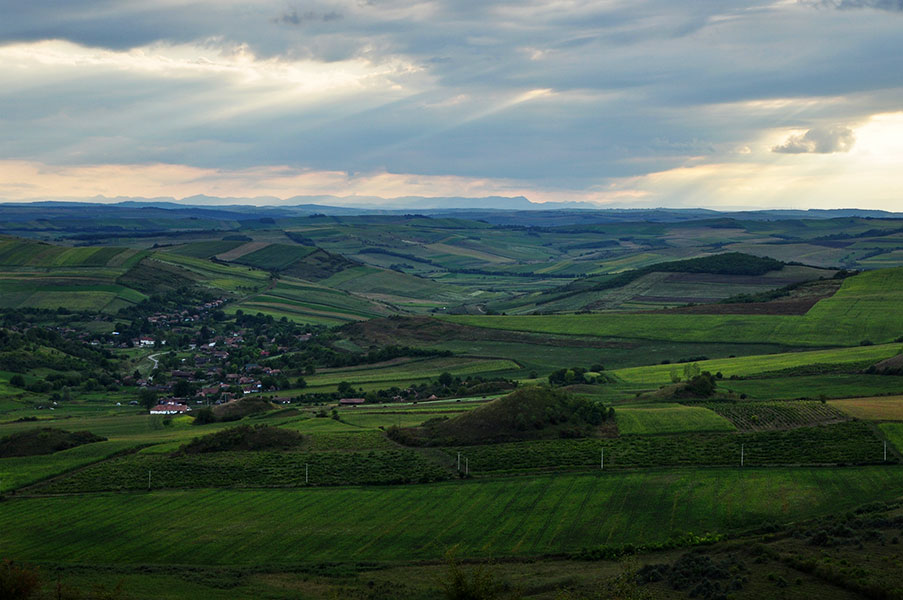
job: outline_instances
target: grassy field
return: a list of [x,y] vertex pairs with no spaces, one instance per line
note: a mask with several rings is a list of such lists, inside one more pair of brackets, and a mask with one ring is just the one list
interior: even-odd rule
[[0,544],[8,554],[22,560],[91,564],[191,563],[201,565],[263,565],[339,561],[408,561],[439,558],[454,544],[464,556],[526,556],[573,551],[586,547],[661,542],[678,533],[728,532],[759,526],[770,521],[791,521],[848,510],[866,502],[891,499],[903,494],[903,479],[900,467],[839,469],[699,470],[614,474],[549,476],[408,486],[254,491],[197,490],[144,493],[111,493],[7,500],[0,515]]
[[764,342],[800,346],[854,346],[865,340],[877,343],[891,341],[903,333],[903,316],[895,309],[903,300],[903,267],[865,272],[847,279],[835,295],[819,302],[805,315],[711,315],[674,313],[562,315],[492,316],[442,316],[450,321],[481,327],[545,333],[659,340],[710,342]]
[[[895,355],[901,350],[901,344],[891,344],[801,352],[707,360],[697,362],[699,369],[713,373],[721,372],[725,378],[735,375],[745,377],[814,365],[848,365],[871,364]],[[621,369],[610,372],[625,382],[659,385],[670,383],[672,370],[682,377],[684,364],[667,364]],[[730,387],[734,382],[724,380],[723,385]]]
[[723,381],[719,382],[720,387],[738,394],[746,393],[749,398],[763,400],[781,400],[801,398],[847,398],[888,394],[903,394],[903,376],[876,375],[857,373],[855,374],[832,374],[780,377],[771,377],[759,379]]
[[731,431],[736,428],[726,419],[703,407],[674,405],[662,407],[619,407],[616,412],[616,419],[620,434],[652,434],[709,431]]
[[22,457],[0,458],[0,477],[3,492],[22,487],[105,459],[114,454],[135,446],[135,442],[125,441],[108,441],[83,445],[49,455]]
[[856,418],[868,420],[883,421],[903,421],[903,396],[892,396],[888,397],[872,397],[854,398],[843,400],[835,400],[830,402],[831,405]]
[[880,429],[888,439],[899,452],[903,452],[903,423],[883,423],[879,425]]

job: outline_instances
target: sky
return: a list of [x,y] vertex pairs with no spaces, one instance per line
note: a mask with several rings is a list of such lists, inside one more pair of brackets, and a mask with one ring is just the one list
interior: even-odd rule
[[692,0],[551,0],[338,0],[334,1],[248,0],[0,0],[0,200],[131,196],[181,198],[197,194],[226,197],[361,196],[525,196],[535,202],[582,201],[610,207],[805,208],[903,208],[903,0]]

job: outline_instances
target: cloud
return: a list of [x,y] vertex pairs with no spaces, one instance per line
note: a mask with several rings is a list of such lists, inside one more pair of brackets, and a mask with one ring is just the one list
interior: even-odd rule
[[843,126],[834,126],[822,128],[813,128],[802,134],[790,136],[783,144],[773,147],[772,152],[788,154],[801,154],[808,153],[821,154],[844,153],[848,152],[852,149],[855,142],[855,134],[851,129]]
[[840,10],[857,9],[873,9],[896,12],[903,12],[903,0],[805,0],[800,0],[804,4],[824,7],[835,8]]

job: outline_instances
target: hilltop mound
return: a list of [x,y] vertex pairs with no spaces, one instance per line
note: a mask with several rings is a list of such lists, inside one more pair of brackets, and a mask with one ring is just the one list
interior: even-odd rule
[[181,446],[177,452],[181,454],[195,454],[228,451],[246,451],[279,450],[289,449],[299,446],[304,439],[299,432],[266,425],[242,425],[197,438],[188,443]]
[[393,428],[388,432],[391,438],[403,444],[435,446],[446,445],[469,445],[549,438],[568,437],[586,437],[598,434],[605,422],[613,418],[613,410],[606,409],[602,404],[544,387],[530,387],[521,389],[454,418],[434,420],[415,428]]
[[98,436],[88,431],[73,432],[52,428],[41,428],[15,433],[0,439],[0,458],[49,454],[68,449],[81,445],[95,442],[106,441],[106,438]]
[[248,397],[217,406],[212,409],[216,420],[225,422],[232,421],[236,421],[248,416],[269,411],[275,407],[269,402],[259,397]]

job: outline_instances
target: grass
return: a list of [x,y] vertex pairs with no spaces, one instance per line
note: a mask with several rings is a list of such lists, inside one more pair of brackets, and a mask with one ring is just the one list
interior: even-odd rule
[[853,417],[866,420],[887,421],[903,421],[903,396],[892,396],[890,397],[865,397],[831,401],[830,404]]
[[407,561],[441,558],[449,547],[457,545],[459,556],[531,556],[574,551],[593,546],[660,542],[679,532],[726,532],[838,513],[875,500],[889,500],[903,494],[903,469],[891,467],[839,469],[697,470],[588,475],[559,475],[412,486],[250,491],[199,490],[144,493],[107,493],[71,496],[9,499],[0,513],[0,539],[5,553],[20,560],[91,564],[192,563],[202,565],[272,565],[335,561]]
[[798,346],[855,346],[865,339],[876,343],[892,341],[903,331],[903,315],[896,309],[903,300],[903,267],[865,272],[847,279],[835,295],[819,302],[805,315],[707,315],[674,313],[600,314],[583,315],[475,316],[444,316],[440,318],[474,326],[544,333],[678,341],[739,342],[764,342]]
[[114,454],[135,446],[133,442],[121,441],[110,441],[89,444],[48,455],[7,458],[0,459],[0,477],[3,492],[22,487],[105,459]]
[[888,439],[899,452],[903,452],[903,423],[883,423],[879,425],[880,429]]
[[735,429],[731,422],[706,408],[693,406],[667,406],[669,407],[617,408],[616,413],[616,420],[620,434],[653,434],[710,431],[731,431]]
[[[697,363],[701,370],[713,373],[721,372],[725,378],[732,376],[746,377],[766,373],[778,372],[813,365],[849,365],[860,366],[864,363],[871,364],[895,355],[901,350],[900,343],[891,344],[765,355],[698,361]],[[683,376],[683,364],[668,364],[629,368],[612,371],[618,378],[626,382],[659,385],[670,383],[672,371],[676,371],[679,376]],[[729,387],[735,382],[723,381],[722,385]]]
[[738,395],[745,393],[750,398],[762,400],[781,400],[801,398],[845,398],[903,393],[903,376],[874,375],[858,373],[854,374],[831,374],[783,377],[770,377],[766,379],[737,380],[719,382],[719,386]]

